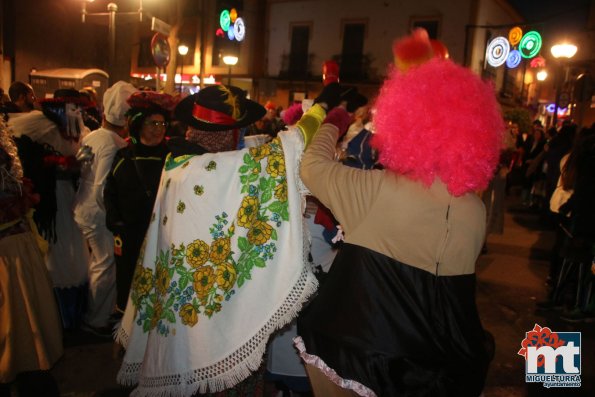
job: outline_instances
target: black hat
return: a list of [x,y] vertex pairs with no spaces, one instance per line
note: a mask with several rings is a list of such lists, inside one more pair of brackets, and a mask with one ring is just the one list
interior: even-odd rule
[[187,97],[177,105],[174,112],[176,119],[199,130],[206,131],[224,131],[247,126],[262,118],[266,113],[266,109],[259,104],[246,98],[246,91],[234,86],[214,85],[202,89],[197,93]]

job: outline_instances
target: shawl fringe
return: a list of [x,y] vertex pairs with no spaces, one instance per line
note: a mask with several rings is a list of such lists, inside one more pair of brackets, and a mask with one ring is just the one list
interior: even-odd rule
[[[125,386],[133,386],[140,383],[142,385],[131,393],[131,397],[167,397],[188,396],[196,393],[219,392],[233,387],[247,378],[260,367],[269,339],[272,333],[290,323],[298,314],[303,306],[317,289],[318,281],[310,270],[310,264],[304,261],[304,267],[299,280],[278,310],[263,328],[244,345],[227,358],[239,362],[232,371],[207,379],[198,379],[197,371],[189,371],[183,374],[153,378],[138,378],[143,363],[123,363],[117,377],[117,382]],[[128,336],[122,327],[115,334],[116,341],[124,346],[128,344]]]

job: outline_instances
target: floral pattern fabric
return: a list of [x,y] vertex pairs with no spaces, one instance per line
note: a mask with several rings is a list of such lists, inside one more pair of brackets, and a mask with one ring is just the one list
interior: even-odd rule
[[139,383],[139,395],[156,395],[165,390],[180,395],[187,395],[183,390],[215,392],[233,386],[258,368],[270,333],[291,320],[317,285],[303,254],[303,232],[300,184],[297,175],[299,157],[303,146],[298,131],[290,131],[264,145],[239,151],[189,156],[167,160],[155,206],[154,213],[137,266],[122,327],[119,331],[120,339],[128,345],[119,379],[124,384]]

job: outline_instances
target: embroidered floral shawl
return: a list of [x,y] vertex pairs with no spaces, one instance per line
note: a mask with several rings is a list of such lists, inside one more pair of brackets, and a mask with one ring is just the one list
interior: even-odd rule
[[268,144],[238,151],[170,158],[166,162],[151,222],[137,266],[127,308],[117,338],[127,349],[118,377],[120,384],[138,385],[132,396],[189,396],[197,392],[216,392],[232,387],[247,377],[260,366],[269,335],[293,319],[317,286],[305,257],[302,215],[302,197],[305,192],[298,175],[300,157],[304,143],[296,129],[283,133]]

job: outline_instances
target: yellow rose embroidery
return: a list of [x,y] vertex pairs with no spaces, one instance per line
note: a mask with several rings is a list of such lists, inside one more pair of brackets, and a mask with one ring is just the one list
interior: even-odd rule
[[218,286],[226,292],[230,290],[233,286],[235,282],[236,278],[236,273],[235,268],[230,263],[224,263],[216,269],[216,279]]
[[270,146],[268,145],[262,145],[257,147],[253,147],[249,149],[250,155],[257,161],[259,161],[270,154]]
[[219,238],[214,241],[211,245],[210,254],[210,259],[214,264],[219,264],[225,260],[228,256],[230,252],[230,242],[229,238],[222,237],[224,238]]
[[181,214],[184,212],[185,208],[185,203],[180,200],[178,203],[177,208],[177,212]]
[[169,286],[170,282],[170,278],[168,270],[166,266],[157,266],[156,279],[156,288],[157,292],[161,295],[165,295]]
[[282,181],[284,182],[278,185],[274,188],[275,193],[274,194],[277,199],[281,202],[286,202],[287,200],[287,185],[286,181]]
[[160,301],[156,301],[153,308],[154,312],[153,315],[151,319],[151,328],[155,328],[160,319],[163,311],[163,309],[162,305]]
[[209,246],[204,241],[197,239],[188,245],[186,252],[186,258],[188,262],[192,267],[197,268],[203,265],[208,260],[209,256]]
[[208,295],[215,282],[215,276],[212,268],[207,266],[198,269],[193,275],[193,281],[194,288],[199,299],[204,300]]
[[271,236],[273,230],[271,226],[265,222],[261,221],[255,221],[252,227],[249,231],[247,235],[249,242],[256,245],[260,245],[264,244],[268,241]]
[[257,197],[250,196],[246,196],[243,200],[237,216],[237,221],[238,225],[243,227],[250,228],[258,212],[259,208],[259,202]]
[[187,303],[182,306],[179,311],[179,316],[180,314],[181,321],[184,325],[188,325],[192,327],[198,323],[198,314],[196,310],[192,304]]
[[280,154],[272,154],[268,156],[268,164],[266,170],[272,177],[276,178],[276,177],[285,175],[285,168],[284,157]]
[[146,268],[142,267],[137,267],[134,277],[133,284],[133,288],[140,297],[145,296],[150,292],[153,286],[153,277],[151,269]]

